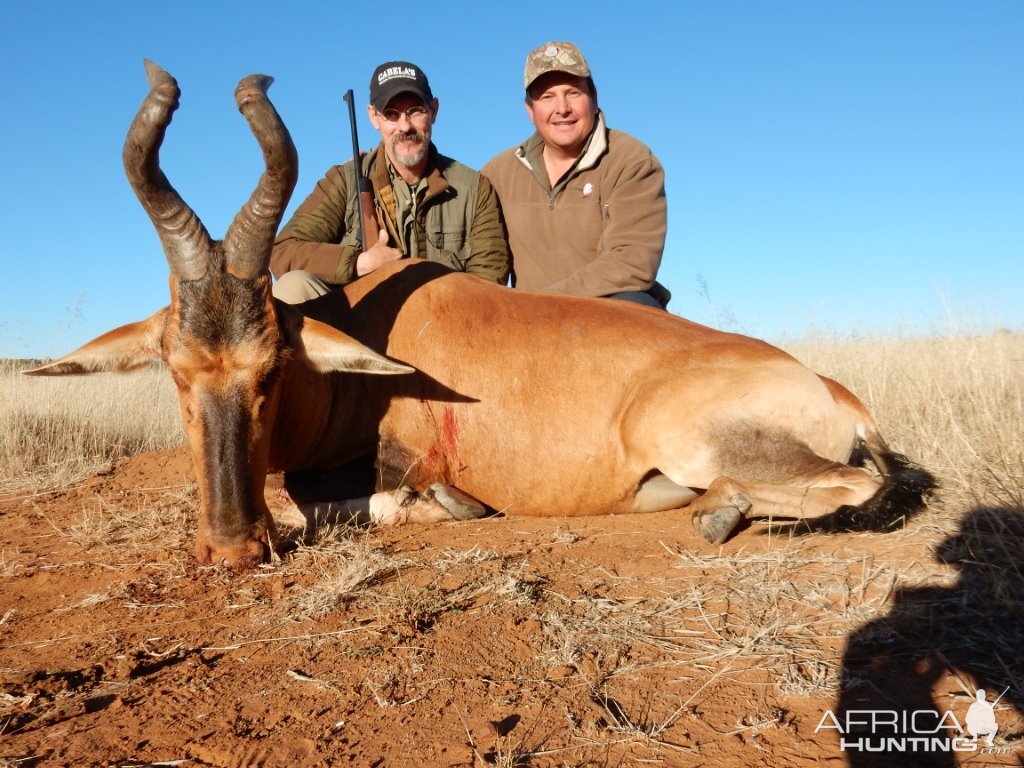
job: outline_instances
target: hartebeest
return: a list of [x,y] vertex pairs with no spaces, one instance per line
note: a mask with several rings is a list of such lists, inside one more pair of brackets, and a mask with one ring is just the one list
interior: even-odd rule
[[[263,151],[267,172],[220,242],[212,241],[197,217],[175,192],[159,168],[158,151],[180,94],[175,79],[147,61],[150,89],[128,133],[123,155],[128,177],[158,231],[170,268],[171,305],[145,320],[109,332],[66,357],[31,372],[50,375],[128,370],[160,357],[172,372],[199,481],[201,508],[196,551],[200,560],[247,564],[266,558],[272,552],[274,527],[263,495],[268,466],[286,470],[337,467],[375,453],[384,488],[448,486],[510,515],[579,515],[686,509],[705,540],[721,542],[749,515],[830,519],[845,527],[884,527],[919,510],[935,482],[929,474],[887,447],[865,407],[841,385],[815,374],[783,352],[761,341],[710,329],[665,313],[610,300],[560,297],[510,290],[427,262],[405,261],[381,269],[298,310],[273,300],[267,267],[274,235],[296,179],[297,159],[289,134],[265,94],[271,78],[253,75],[240,81],[235,97]],[[881,476],[856,465],[870,457]]]

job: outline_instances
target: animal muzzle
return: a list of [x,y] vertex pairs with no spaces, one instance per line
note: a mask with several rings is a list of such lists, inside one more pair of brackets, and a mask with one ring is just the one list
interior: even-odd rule
[[272,557],[275,534],[273,522],[263,496],[263,487],[266,475],[265,462],[260,459],[261,449],[251,439],[252,428],[248,405],[240,398],[210,396],[206,402],[205,415],[198,440],[192,441],[194,459],[199,472],[201,505],[199,531],[196,547],[197,558],[204,564],[222,563],[235,567],[250,567],[267,561]]

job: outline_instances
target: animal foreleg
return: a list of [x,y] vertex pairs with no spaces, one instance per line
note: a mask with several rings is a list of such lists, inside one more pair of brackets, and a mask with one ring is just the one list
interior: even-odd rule
[[432,500],[446,510],[453,519],[460,520],[477,519],[484,516],[487,512],[485,505],[481,502],[449,484],[435,483],[428,487],[422,496],[428,500]]
[[400,525],[408,523],[425,524],[479,518],[485,514],[486,508],[474,499],[451,486],[438,483],[430,486],[421,494],[410,488],[404,487],[393,491],[379,492],[367,497],[349,500],[336,505],[339,512],[348,515],[351,523],[363,525]]
[[[421,494],[408,487],[341,501],[323,501],[295,503],[283,488],[273,494],[273,501],[270,505],[276,516],[284,522],[289,522],[299,527],[311,527],[335,525],[352,525],[364,527],[372,525],[400,525],[408,523],[431,523],[480,518],[486,513],[486,508],[479,502],[449,485],[433,484]],[[271,502],[272,491],[268,490],[268,502]]]
[[337,501],[315,501],[296,503],[282,490],[274,507],[274,512],[280,520],[298,527],[315,528],[325,526],[350,526],[366,527],[373,525],[399,525],[410,521],[411,511],[422,517],[416,494],[407,488],[393,491],[375,493],[367,496]]
[[[434,483],[419,495],[407,488],[394,493],[406,492],[410,494],[401,500],[399,510],[392,513],[390,501],[382,500],[381,520],[374,519],[374,523],[385,524],[418,523],[431,523],[480,518],[486,514],[486,507],[478,501],[450,485]],[[389,494],[375,494],[373,498]],[[388,522],[393,517],[397,523]]]

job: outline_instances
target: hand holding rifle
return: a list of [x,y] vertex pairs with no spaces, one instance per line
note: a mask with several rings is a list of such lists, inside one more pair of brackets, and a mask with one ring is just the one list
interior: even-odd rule
[[356,276],[365,275],[386,263],[403,257],[401,251],[390,247],[386,230],[378,227],[375,212],[375,202],[371,184],[363,173],[357,131],[353,92],[350,88],[344,95],[348,108],[353,150],[353,169],[358,200],[358,236],[362,251],[356,259]]

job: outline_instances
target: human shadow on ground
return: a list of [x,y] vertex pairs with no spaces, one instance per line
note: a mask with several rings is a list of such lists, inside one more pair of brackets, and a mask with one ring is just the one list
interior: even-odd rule
[[[953,748],[984,764],[1024,765],[1024,670],[1019,663],[1024,644],[1024,507],[979,507],[964,515],[957,532],[938,543],[933,556],[960,572],[952,586],[925,586],[900,589],[894,593],[890,612],[855,631],[847,640],[835,718],[824,725],[845,740],[839,744],[851,767],[920,766],[940,767],[958,765]],[[991,704],[1002,693],[994,713],[999,728],[993,748],[983,739],[974,739],[967,714],[978,689],[985,689],[984,699]],[[955,674],[963,690],[963,696],[934,698],[935,685],[948,673]],[[867,751],[883,745],[887,751]],[[926,744],[919,738],[934,739]]]

